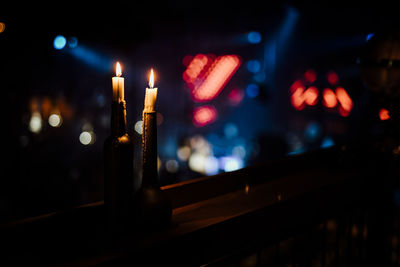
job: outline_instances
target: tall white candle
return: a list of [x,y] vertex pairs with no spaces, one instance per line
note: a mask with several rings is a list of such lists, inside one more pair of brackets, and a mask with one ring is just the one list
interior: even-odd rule
[[158,89],[156,88],[154,88],[154,73],[152,68],[151,70],[149,80],[149,88],[146,88],[145,96],[144,111],[145,112],[155,112],[155,104],[156,102]]
[[113,101],[119,102],[122,100],[124,100],[124,79],[125,78],[121,77],[122,73],[120,64],[118,61],[116,64],[116,76],[112,78],[113,96]]

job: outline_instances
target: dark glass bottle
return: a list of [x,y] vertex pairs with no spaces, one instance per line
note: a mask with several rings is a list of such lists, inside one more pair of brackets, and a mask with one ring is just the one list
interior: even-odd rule
[[172,214],[172,209],[171,202],[164,192],[160,188],[158,180],[157,161],[157,135],[156,112],[143,112],[142,154],[142,164],[143,168],[142,173],[142,183],[140,189],[135,193],[134,198],[133,212],[136,216],[136,220],[141,226],[153,229],[156,228],[168,226],[170,222]]
[[130,215],[130,203],[133,192],[134,178],[133,164],[134,156],[134,145],[132,137],[127,133],[126,126],[126,103],[123,99],[118,102],[113,100],[111,110],[111,135],[105,140],[104,147],[105,172],[104,183],[104,203],[107,227],[116,230],[121,229],[121,226],[128,222]]

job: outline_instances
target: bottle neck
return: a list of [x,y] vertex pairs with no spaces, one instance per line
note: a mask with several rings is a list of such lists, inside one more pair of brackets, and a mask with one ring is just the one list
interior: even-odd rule
[[114,136],[121,136],[126,134],[126,103],[124,100],[118,101],[120,102],[114,101],[112,102],[111,111],[111,135]]
[[156,116],[156,112],[143,112],[143,122],[142,145],[142,165],[143,169],[142,186],[154,186],[158,185],[157,157],[157,131]]

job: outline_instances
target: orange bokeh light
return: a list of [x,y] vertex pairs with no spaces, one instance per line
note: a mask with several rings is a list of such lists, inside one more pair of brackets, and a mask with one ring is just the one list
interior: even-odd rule
[[385,121],[383,120],[388,120],[390,119],[390,115],[388,110],[384,108],[381,108],[379,112],[379,116],[380,120]]
[[317,88],[313,86],[311,86],[303,93],[303,97],[306,104],[311,106],[316,105],[318,101],[318,97],[319,93]]
[[323,91],[322,96],[323,94],[323,105],[328,108],[333,108],[337,105],[337,101],[336,96],[332,89],[328,88],[325,88]]
[[345,112],[342,112],[339,111],[342,116],[343,116],[342,113],[344,114],[346,112],[347,114],[348,112],[349,114],[353,107],[353,102],[352,100],[344,88],[340,87],[336,88],[336,96],[338,101]]

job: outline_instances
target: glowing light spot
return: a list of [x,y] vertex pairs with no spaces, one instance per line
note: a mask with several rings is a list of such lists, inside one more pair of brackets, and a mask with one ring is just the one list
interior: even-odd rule
[[144,121],[140,120],[135,123],[134,128],[137,133],[141,135],[143,132],[143,122]]
[[336,88],[336,95],[337,99],[341,106],[339,108],[339,114],[345,117],[349,115],[353,107],[353,102],[349,95],[347,93],[345,89],[341,87],[337,87],[339,88]]
[[1,22],[0,23],[0,33],[4,32],[5,28],[5,23]]
[[325,88],[323,91],[322,96],[323,94],[323,105],[328,108],[333,108],[337,105],[337,101],[335,93],[329,88]]
[[317,75],[315,71],[311,69],[309,70],[307,70],[304,75],[304,78],[310,83],[316,82],[315,81],[317,77]]
[[368,42],[374,35],[374,33],[370,33],[368,34],[367,34],[366,38],[366,42]]
[[238,133],[238,129],[236,125],[237,124],[231,123],[227,123],[226,125],[225,123],[224,129],[224,133],[226,137],[226,138],[230,139],[236,137]]
[[256,73],[260,71],[261,67],[261,65],[259,61],[257,60],[249,60],[246,65],[248,71],[252,73]]
[[228,95],[228,99],[231,105],[235,106],[239,104],[243,100],[244,96],[244,94],[243,90],[237,89],[239,88],[235,88],[231,90]]
[[62,123],[62,117],[58,114],[51,114],[48,119],[48,122],[50,126],[55,127],[60,127]]
[[39,133],[41,131],[42,127],[42,118],[40,113],[36,111],[32,113],[29,123],[29,130],[34,133]]
[[185,146],[178,148],[177,153],[178,158],[183,161],[187,161],[189,158],[191,154],[191,148],[188,146]]
[[380,120],[385,121],[383,120],[388,120],[390,119],[390,115],[388,110],[384,108],[381,108],[379,112],[379,116]]
[[219,160],[221,160],[222,169],[226,172],[234,171],[239,169],[243,167],[243,160],[239,158],[230,156],[226,157],[223,157]]
[[68,47],[71,48],[76,48],[78,44],[78,40],[77,37],[72,37],[68,38]]
[[85,131],[81,133],[79,137],[79,141],[82,143],[80,144],[87,145],[91,144],[92,140],[92,136],[90,132]]
[[67,42],[66,38],[64,36],[60,35],[59,35],[54,38],[53,45],[55,49],[60,50],[64,48]]
[[261,42],[262,38],[261,34],[259,32],[255,31],[252,31],[247,34],[247,36],[248,42],[252,44],[257,44]]
[[331,71],[327,73],[327,79],[329,83],[333,86],[337,85],[339,82],[339,78],[337,74],[333,71]]
[[312,105],[310,106],[316,105],[318,101],[318,97],[319,93],[317,88],[313,86],[309,87],[303,94],[304,102],[308,105]]
[[165,165],[167,171],[171,173],[176,173],[178,171],[179,167],[179,165],[177,161],[172,159],[173,160],[168,160]]
[[321,148],[328,148],[334,146],[334,144],[335,144],[333,139],[331,137],[327,136],[325,137],[324,137],[321,143]]
[[227,55],[218,57],[207,70],[202,82],[198,85],[195,85],[192,94],[193,99],[198,102],[202,102],[211,100],[218,96],[228,81],[229,81],[240,65],[240,59],[235,55]]
[[254,98],[258,96],[259,94],[259,86],[256,84],[249,84],[248,86],[247,84],[246,90],[245,88],[246,93],[250,98]]
[[303,94],[304,89],[301,87],[300,87],[295,90],[291,96],[291,103],[293,107],[297,110],[302,110],[305,106],[305,100]]
[[305,137],[307,141],[313,142],[320,136],[321,132],[321,128],[319,124],[315,122],[312,122],[308,124],[305,130]]
[[305,88],[304,84],[300,80],[296,80],[291,86],[290,88],[290,92],[292,93],[300,89],[304,90]]
[[193,153],[190,157],[188,163],[189,168],[194,171],[205,174],[205,166],[206,158],[203,154],[199,153]]
[[209,105],[207,106],[203,106],[196,108],[193,112],[193,124],[198,127],[202,127],[215,121],[217,117],[217,112],[215,108],[213,106]]
[[232,149],[232,155],[236,156],[243,159],[244,157],[245,159],[246,154],[246,150],[244,146],[240,145],[236,146]]
[[210,175],[214,175],[218,173],[219,171],[219,163],[218,159],[213,156],[207,156],[205,160],[205,170],[204,168],[205,174]]

